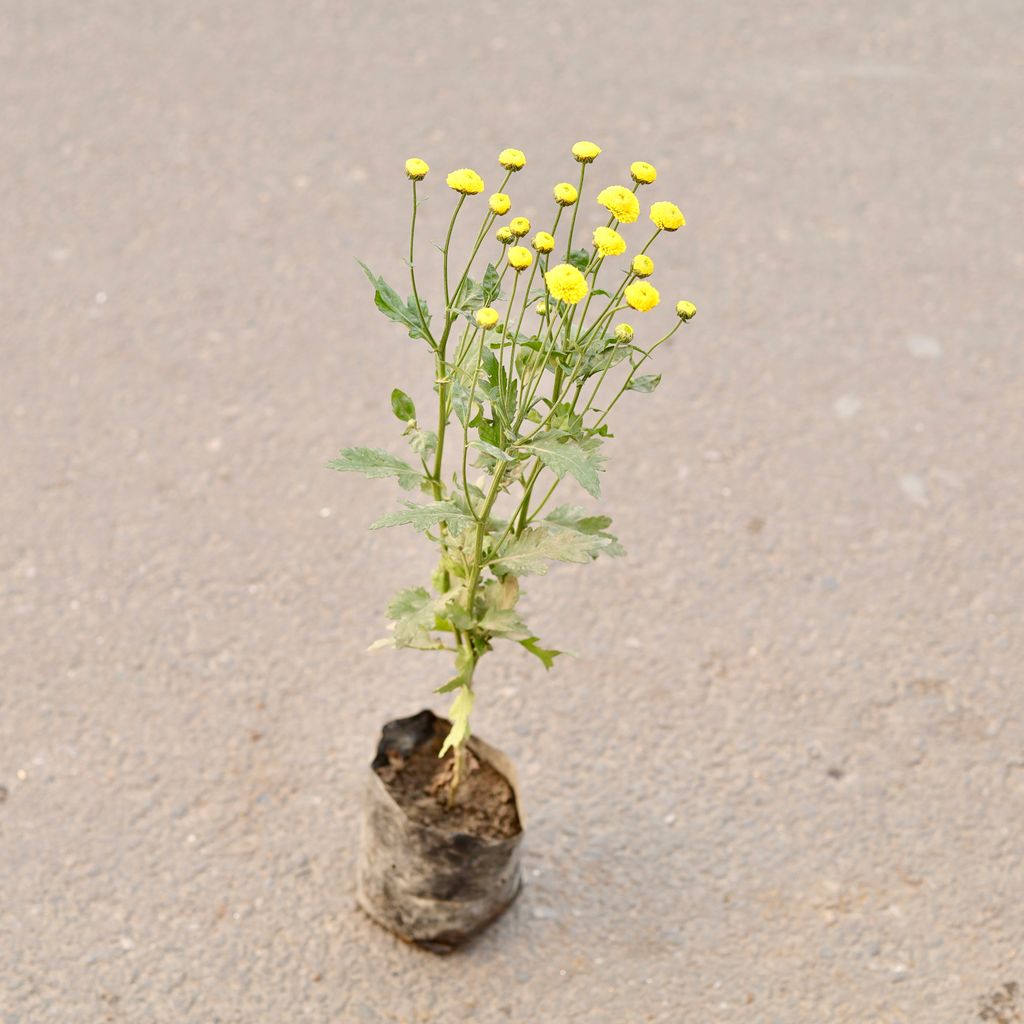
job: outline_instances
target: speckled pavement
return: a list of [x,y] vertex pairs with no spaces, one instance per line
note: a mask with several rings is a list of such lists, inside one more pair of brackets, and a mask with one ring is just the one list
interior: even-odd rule
[[[1023,10],[1016,0],[965,3],[505,4],[15,0],[0,6],[0,346],[0,665],[0,1024],[304,1022],[406,1024],[962,1024],[1024,1015],[1024,649]],[[528,608],[545,641],[579,652],[547,676],[525,653],[504,651],[482,666],[475,728],[519,764],[529,819],[525,890],[512,911],[465,952],[444,960],[403,946],[354,911],[353,878],[362,787],[380,723],[426,706],[445,668],[426,654],[366,654],[393,589],[425,579],[430,557],[414,533],[363,529],[395,500],[392,487],[324,469],[343,443],[402,447],[387,399],[396,384],[426,403],[431,373],[423,350],[377,314],[355,256],[399,281],[409,198],[401,161],[418,154],[434,165],[421,238],[438,242],[446,170],[470,164],[497,185],[496,152],[516,145],[530,158],[512,193],[523,214],[548,217],[547,189],[572,171],[567,148],[582,137],[604,146],[594,181],[616,183],[634,158],[660,169],[651,197],[678,200],[689,225],[654,252],[665,297],[693,299],[701,312],[659,361],[663,386],[621,404],[603,490],[629,558],[559,569],[529,584]]]

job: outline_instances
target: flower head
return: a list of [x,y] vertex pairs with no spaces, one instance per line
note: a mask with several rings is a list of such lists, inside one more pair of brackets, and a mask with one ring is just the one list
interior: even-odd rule
[[601,152],[601,148],[589,141],[580,141],[572,146],[572,154],[577,161],[584,164],[593,162]]
[[609,227],[598,227],[593,233],[593,241],[598,254],[603,257],[623,254],[626,249],[626,242],[619,233]]
[[448,187],[464,195],[474,195],[480,193],[484,187],[484,183],[480,176],[472,169],[462,168],[448,174],[446,180]]
[[545,254],[553,251],[555,243],[554,237],[548,232],[541,231],[536,233],[531,243],[534,249],[539,253]]
[[651,184],[656,180],[657,172],[655,168],[649,163],[642,161],[632,162],[630,169],[630,174],[634,181],[639,184]]
[[685,217],[675,204],[663,201],[652,203],[650,210],[650,220],[660,229],[673,232],[686,224]]
[[554,298],[572,304],[577,303],[586,296],[588,289],[586,280],[581,272],[575,267],[567,263],[562,263],[549,270],[545,274],[545,280],[548,290]]
[[509,226],[505,225],[498,228],[495,234],[496,239],[503,245],[510,244],[515,238]]
[[660,294],[654,287],[645,281],[636,281],[625,287],[624,296],[629,306],[640,312],[645,312],[654,308],[660,301]]
[[634,256],[631,264],[632,273],[639,278],[645,278],[651,276],[654,271],[654,263],[652,259],[645,254],[639,254]]
[[522,246],[513,246],[508,251],[508,262],[517,273],[524,270],[530,266],[533,260],[533,255],[530,250]]
[[632,340],[634,336],[634,330],[630,324],[624,322],[617,325],[614,332],[617,340],[624,342],[628,342]]
[[493,193],[489,199],[489,207],[491,211],[497,215],[503,215],[507,213],[511,206],[511,201],[509,195],[502,193]]
[[691,302],[684,300],[677,302],[676,309],[677,316],[684,321],[691,319],[696,315],[697,307]]
[[422,180],[426,176],[429,171],[429,165],[421,159],[417,158],[410,158],[405,163],[405,171],[408,178],[414,181]]
[[523,152],[519,150],[510,148],[502,151],[499,155],[499,163],[506,169],[514,172],[520,170],[525,166],[526,158]]
[[555,201],[561,206],[570,206],[577,202],[578,196],[577,190],[571,183],[563,182],[556,185],[553,190]]
[[512,219],[509,225],[511,231],[517,237],[521,237],[527,234],[530,230],[530,221],[526,218],[521,216]]
[[622,223],[633,223],[639,218],[639,202],[633,192],[623,186],[616,185],[605,188],[597,195],[597,202],[606,207],[615,218]]
[[498,323],[499,315],[497,311],[490,307],[484,307],[477,310],[474,315],[477,325],[486,330],[490,330]]
[[534,308],[536,313],[541,316],[546,316],[548,312],[548,304],[542,300],[537,302]]

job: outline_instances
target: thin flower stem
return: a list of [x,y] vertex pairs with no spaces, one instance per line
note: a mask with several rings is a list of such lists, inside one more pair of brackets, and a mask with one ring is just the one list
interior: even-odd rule
[[577,197],[573,207],[573,211],[566,250],[566,260],[568,261],[571,250],[573,237],[577,214],[582,197],[583,185],[587,164],[581,161],[581,166],[579,182],[577,188]]
[[634,366],[612,401],[590,429],[595,432],[602,424],[630,384],[637,371],[653,354],[656,349],[669,340],[684,322],[681,318],[672,329],[648,350],[638,350],[644,353],[643,358]]
[[450,244],[455,222],[460,211],[466,199],[466,193],[461,193],[450,220],[447,232],[445,244],[443,251],[443,271],[445,295],[446,321],[450,323],[450,313],[451,295],[449,287],[448,260]]
[[409,258],[409,268],[411,285],[422,330],[433,348],[437,349],[437,343],[427,326],[417,288],[414,260],[415,232],[418,205],[417,194],[417,180],[412,179],[412,201],[413,199],[410,233]]

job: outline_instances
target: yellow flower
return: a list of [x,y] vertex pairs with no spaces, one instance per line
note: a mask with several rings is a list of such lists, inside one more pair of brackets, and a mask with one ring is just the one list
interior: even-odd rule
[[611,186],[601,191],[597,197],[597,202],[606,207],[615,218],[622,223],[633,223],[639,218],[639,202],[633,192],[623,186]]
[[631,164],[630,169],[630,173],[633,180],[639,184],[651,184],[656,180],[657,174],[656,169],[648,162],[638,161]]
[[621,323],[615,327],[615,336],[617,340],[624,342],[628,342],[632,340],[634,336],[634,330],[630,324],[626,323]]
[[426,176],[429,171],[429,165],[421,159],[417,158],[410,158],[405,163],[405,170],[407,177],[414,181],[422,180]]
[[529,267],[533,260],[533,255],[530,250],[522,246],[514,246],[508,250],[508,262],[517,273]]
[[530,221],[524,217],[517,217],[512,219],[509,225],[511,232],[517,237],[521,237],[527,234],[531,228]]
[[554,298],[572,304],[577,303],[586,296],[588,289],[586,281],[582,273],[575,267],[570,264],[562,263],[547,271],[545,275],[545,280],[548,290]]
[[526,158],[523,152],[519,150],[510,148],[502,151],[499,155],[499,163],[506,169],[514,172],[520,170],[525,166]]
[[532,241],[533,248],[539,253],[545,254],[552,252],[555,245],[555,239],[549,232],[539,231],[534,237]]
[[535,311],[538,315],[542,316],[546,316],[548,312],[548,307],[547,303],[542,300],[535,305]]
[[498,228],[495,237],[503,245],[511,243],[515,237],[509,227],[506,225]]
[[598,254],[603,257],[622,254],[626,249],[626,242],[619,233],[609,227],[598,227],[593,233],[593,241]]
[[477,324],[485,330],[489,330],[497,324],[499,319],[499,315],[497,311],[490,307],[483,307],[475,312],[474,317]]
[[634,256],[631,264],[631,268],[634,275],[639,278],[645,278],[651,276],[654,271],[654,262],[650,257],[644,254],[639,254]]
[[677,303],[676,308],[676,312],[680,319],[686,321],[693,318],[696,314],[697,310],[696,306],[691,302],[683,300]]
[[553,190],[554,197],[557,203],[561,206],[570,206],[577,202],[578,196],[577,190],[571,183],[563,182],[556,185]]
[[572,146],[572,154],[577,161],[584,164],[593,162],[601,152],[600,147],[593,143],[588,141],[580,141]]
[[658,228],[668,231],[674,231],[686,224],[685,217],[676,205],[670,202],[654,202],[650,209],[650,219]]
[[489,201],[489,207],[494,214],[499,215],[503,215],[508,212],[511,206],[511,202],[510,198],[507,194],[499,193],[495,193],[490,196]]
[[629,306],[640,312],[645,312],[654,308],[660,301],[659,291],[645,281],[635,281],[626,287],[624,295]]
[[484,183],[480,176],[472,169],[464,168],[449,173],[446,180],[448,187],[465,195],[474,195],[480,193],[484,187]]

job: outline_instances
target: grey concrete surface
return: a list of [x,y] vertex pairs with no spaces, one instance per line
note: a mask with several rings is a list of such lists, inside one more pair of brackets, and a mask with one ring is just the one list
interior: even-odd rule
[[[561,1022],[950,1024],[1014,1018],[1003,985],[1024,982],[1023,361],[1024,11],[1018,2],[699,4],[405,4],[15,0],[0,6],[0,339],[0,538],[0,1023],[95,1022]],[[529,607],[546,640],[580,652],[549,676],[508,651],[485,663],[475,728],[519,763],[529,816],[526,890],[513,911],[462,955],[442,961],[400,945],[353,910],[353,874],[362,780],[381,722],[427,705],[442,668],[428,656],[366,653],[393,589],[422,580],[430,558],[412,533],[367,534],[362,527],[394,501],[388,485],[332,474],[322,467],[343,443],[401,446],[387,402],[391,386],[428,395],[425,353],[376,314],[354,256],[399,279],[408,197],[400,163],[419,154],[434,166],[423,238],[437,240],[445,170],[470,164],[495,183],[497,150],[521,146],[531,161],[516,183],[521,212],[536,213],[580,137],[605,147],[594,180],[612,184],[634,158],[659,167],[658,197],[678,200],[690,224],[660,249],[657,283],[700,306],[699,317],[660,361],[663,387],[622,407],[604,486],[629,559],[561,569],[529,586]]]

